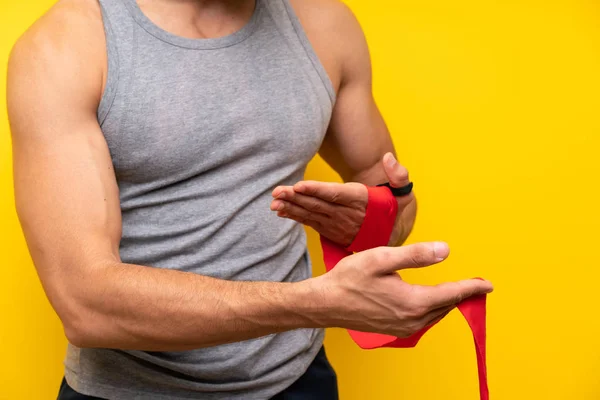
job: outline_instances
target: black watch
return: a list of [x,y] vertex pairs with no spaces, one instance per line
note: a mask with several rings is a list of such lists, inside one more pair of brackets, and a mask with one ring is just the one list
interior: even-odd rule
[[413,184],[411,181],[409,184],[402,187],[396,188],[392,187],[388,182],[382,184],[378,184],[377,187],[381,187],[383,186],[388,187],[394,196],[398,197],[405,196],[411,193],[413,188]]

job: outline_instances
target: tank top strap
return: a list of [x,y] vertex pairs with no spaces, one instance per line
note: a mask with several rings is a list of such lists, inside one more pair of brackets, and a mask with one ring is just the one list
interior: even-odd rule
[[[321,86],[325,87],[332,105],[335,103],[336,96],[334,88],[328,75],[314,50],[296,13],[288,0],[265,0],[267,8],[280,33],[287,41],[290,47],[301,61],[308,58],[310,66],[305,62],[304,68],[313,69],[313,71],[306,71],[308,76],[312,78],[315,87]],[[315,77],[314,71],[316,71],[318,76]]]
[[124,71],[131,71],[134,63],[136,52],[136,31],[134,28],[134,21],[122,0],[98,0],[101,7],[102,17],[106,42],[107,61],[108,59],[106,85],[97,112],[98,120],[101,126],[109,111],[113,104],[119,84],[125,82],[120,82],[124,76]]

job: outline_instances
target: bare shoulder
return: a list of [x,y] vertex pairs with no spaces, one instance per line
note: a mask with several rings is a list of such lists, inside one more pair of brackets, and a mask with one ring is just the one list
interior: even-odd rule
[[333,28],[345,30],[357,28],[357,21],[351,9],[343,2],[339,0],[288,0],[300,18],[310,26],[316,28],[320,26],[326,30]]
[[60,0],[40,18],[19,38],[13,47],[9,58],[8,73],[8,105],[22,103],[15,93],[26,95],[28,91],[55,90],[67,90],[77,87],[81,88],[79,94],[87,98],[91,105],[101,96],[106,68],[106,57],[104,31],[100,7],[96,0]]
[[93,44],[103,44],[104,35],[99,2],[95,0],[60,0],[32,25],[16,42],[12,52],[13,57],[17,57],[32,51],[40,52],[42,56],[48,56],[53,54],[64,55],[65,51],[71,50],[80,51],[87,48],[91,50],[89,45],[91,40]]
[[367,45],[362,28],[354,13],[346,4],[339,0],[289,0],[317,54],[325,66],[337,87],[357,70],[368,68],[370,63]]

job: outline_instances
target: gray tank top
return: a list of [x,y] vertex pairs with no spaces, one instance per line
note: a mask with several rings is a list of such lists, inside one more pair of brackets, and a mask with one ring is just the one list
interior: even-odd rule
[[[98,119],[109,147],[120,191],[123,224],[120,254],[123,262],[186,271],[229,280],[272,281],[300,281],[312,276],[303,227],[292,221],[278,218],[269,208],[272,189],[278,185],[291,185],[302,179],[306,166],[322,144],[335,100],[334,89],[287,0],[258,0],[250,21],[240,30],[228,36],[211,39],[187,39],[161,30],[143,14],[134,0],[101,0],[109,63],[106,88],[98,109]],[[323,330],[300,329],[241,342],[184,352],[151,352],[77,348],[69,344],[65,365],[67,382],[80,393],[111,399],[267,399],[289,386],[304,373],[323,343]]]

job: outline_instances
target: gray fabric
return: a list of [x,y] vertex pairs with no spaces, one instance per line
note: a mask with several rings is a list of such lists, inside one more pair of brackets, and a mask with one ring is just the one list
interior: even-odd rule
[[[276,185],[290,185],[302,179],[307,164],[319,149],[328,125],[336,95],[287,0],[258,0],[251,21],[235,34],[215,39],[186,39],[163,31],[144,16],[134,0],[101,0],[109,60],[107,84],[98,111],[98,118],[107,141],[118,181],[123,218],[123,234],[120,251],[123,262],[187,271],[230,280],[299,281],[312,276],[303,227],[293,221],[281,219],[269,210],[270,193]],[[286,388],[303,374],[322,344],[323,330],[301,329],[242,342],[185,352],[149,352],[100,349],[80,349],[70,345],[65,362],[67,382],[80,393],[113,399],[266,399]]]

